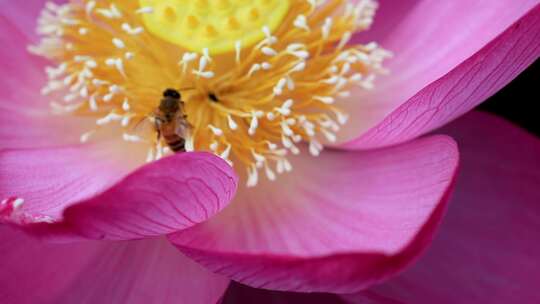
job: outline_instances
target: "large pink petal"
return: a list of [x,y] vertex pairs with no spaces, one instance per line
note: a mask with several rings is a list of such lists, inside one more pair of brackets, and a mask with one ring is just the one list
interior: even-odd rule
[[252,288],[233,282],[228,289],[221,304],[241,304],[246,303],[269,304],[343,304],[343,302],[338,295],[313,293],[310,294],[306,293],[283,292],[259,289]]
[[53,304],[93,304],[98,303],[161,304],[184,303],[203,304],[216,303],[223,294],[228,284],[228,279],[211,273],[182,255],[164,239],[122,242],[85,242],[73,244],[45,244],[7,226],[0,225],[0,303],[32,304],[36,303]]
[[494,304],[521,303],[540,303],[539,285],[540,279],[540,190],[540,140],[502,120],[487,114],[476,113],[465,116],[442,131],[455,137],[461,147],[462,169],[457,181],[456,191],[440,232],[425,256],[413,267],[401,275],[356,297],[355,303],[371,304],[410,303],[418,304],[427,303],[451,304],[458,303],[490,303]]
[[320,158],[298,157],[293,174],[283,176],[275,183],[267,182],[252,189],[242,189],[230,207],[207,222],[173,235],[169,238],[185,253],[212,270],[252,287],[296,291],[350,292],[381,280],[398,271],[408,264],[427,246],[444,210],[458,162],[458,155],[454,142],[447,137],[432,137],[380,151],[360,152],[327,151]]
[[[22,226],[30,232],[52,236],[78,237],[82,236],[95,239],[133,239],[170,233],[188,227],[205,220],[225,207],[234,194],[237,180],[232,168],[219,158],[208,153],[188,153],[178,154],[147,165],[131,173],[129,168],[119,165],[117,160],[90,151],[97,150],[84,147],[54,149],[18,150],[0,152],[0,198],[8,198],[0,207],[0,219]],[[26,201],[23,206],[15,209],[15,198],[21,198]]]
[[408,140],[441,126],[469,110],[499,90],[540,56],[540,7],[537,0],[503,0],[499,1],[485,0],[479,1],[458,0],[454,1],[423,1],[402,3],[409,8],[403,10],[403,16],[388,3],[382,2],[381,29],[375,28],[375,36],[365,37],[376,39],[395,53],[395,58],[388,65],[392,75],[380,79],[375,90],[367,93],[358,92],[344,103],[352,114],[349,127],[344,134],[344,138],[355,138],[342,146],[349,149],[364,149],[394,144]]

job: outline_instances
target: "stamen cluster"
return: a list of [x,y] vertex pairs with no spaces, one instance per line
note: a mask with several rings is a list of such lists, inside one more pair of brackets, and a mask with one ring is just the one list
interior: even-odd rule
[[135,125],[149,115],[158,105],[163,90],[170,87],[177,88],[192,87],[196,89],[182,92],[187,118],[193,127],[192,138],[188,139],[192,150],[213,152],[228,161],[237,168],[246,170],[246,182],[248,186],[257,185],[261,171],[271,180],[276,179],[276,174],[293,170],[287,156],[301,153],[304,145],[311,155],[318,156],[322,150],[324,141],[335,142],[339,129],[348,121],[348,115],[340,109],[338,99],[349,96],[351,86],[356,85],[368,90],[372,88],[375,76],[383,72],[382,63],[390,54],[375,43],[353,45],[349,43],[353,33],[367,29],[372,23],[377,4],[370,0],[358,1],[354,4],[339,0],[318,1],[314,0],[290,1],[287,14],[275,28],[262,24],[260,31],[262,38],[249,46],[240,39],[233,42],[231,51],[213,50],[211,46],[189,49],[157,36],[143,17],[149,14],[171,14],[170,10],[158,10],[148,5],[144,6],[132,0],[114,0],[94,1],[86,0],[60,5],[48,3],[39,21],[38,32],[44,36],[40,44],[30,50],[56,62],[57,66],[45,68],[49,81],[41,92],[57,101],[51,103],[54,112],[94,118],[96,127],[81,135],[81,142],[87,142],[97,133],[120,128],[120,138],[124,141],[148,146],[148,162],[171,152],[162,141],[155,141],[155,132],[137,132]]

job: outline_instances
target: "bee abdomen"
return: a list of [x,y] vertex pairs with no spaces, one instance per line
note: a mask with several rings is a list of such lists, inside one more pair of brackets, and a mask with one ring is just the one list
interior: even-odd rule
[[181,152],[185,151],[185,141],[182,137],[178,137],[173,140],[167,142],[171,150],[175,152]]

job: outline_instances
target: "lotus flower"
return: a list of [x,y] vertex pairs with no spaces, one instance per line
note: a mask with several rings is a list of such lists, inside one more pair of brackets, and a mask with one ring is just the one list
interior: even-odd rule
[[[45,4],[42,0],[1,2],[0,25],[1,56],[0,131],[0,303],[217,303],[233,280],[252,287],[280,291],[334,293],[348,301],[365,303],[534,303],[540,301],[535,289],[538,281],[538,196],[540,141],[490,114],[471,113],[438,130],[500,89],[540,56],[540,4],[533,0],[465,1],[382,1],[376,15],[373,1],[360,1],[348,6],[340,1],[256,1],[195,1],[188,5],[180,1],[72,1],[70,5]],[[155,119],[162,91],[170,86],[182,92],[182,119],[190,122],[182,153],[170,153],[170,139],[155,138],[159,128],[137,127]],[[433,240],[455,187],[455,192],[440,234]],[[233,291],[228,299],[236,303],[253,301]],[[285,298],[281,293],[266,293],[258,301]],[[333,298],[317,297],[320,301],[333,302]]]

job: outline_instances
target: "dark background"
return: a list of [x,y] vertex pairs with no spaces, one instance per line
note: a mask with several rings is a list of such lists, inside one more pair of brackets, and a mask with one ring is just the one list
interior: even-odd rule
[[540,107],[540,60],[538,60],[512,82],[477,108],[481,110],[494,113],[511,121],[532,133],[540,137],[540,111],[536,110]]

